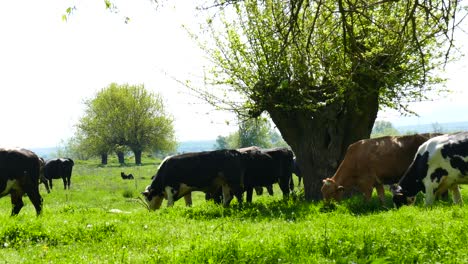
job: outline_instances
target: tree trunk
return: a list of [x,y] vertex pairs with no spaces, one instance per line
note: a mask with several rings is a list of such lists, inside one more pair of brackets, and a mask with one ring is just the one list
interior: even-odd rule
[[[303,111],[283,111],[274,109],[269,111],[270,115],[286,142],[290,145],[296,156],[298,163],[303,174],[303,178],[305,197],[307,201],[318,200],[322,198],[321,190],[322,180],[328,177],[332,177],[345,154],[348,146],[360,139],[369,138],[378,110],[378,93],[371,90],[373,89],[365,89],[371,92],[363,93],[357,93],[353,90],[354,97],[348,96],[341,102],[335,102],[314,113]],[[368,87],[372,87],[373,83],[367,81]]]
[[103,165],[107,165],[108,161],[108,155],[106,152],[105,154],[101,154],[101,164]]
[[134,152],[135,160],[135,164],[137,165],[141,165],[142,150],[141,152],[141,150],[137,150],[135,151]]
[[124,153],[120,151],[117,152],[118,160],[118,161],[120,164],[124,164],[125,162],[124,157]]

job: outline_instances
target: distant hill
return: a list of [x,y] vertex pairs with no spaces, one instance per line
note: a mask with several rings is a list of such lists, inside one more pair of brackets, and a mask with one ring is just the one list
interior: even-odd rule
[[448,133],[452,132],[463,131],[468,131],[468,122],[452,122],[450,123],[441,123],[425,124],[415,125],[399,126],[395,126],[396,129],[402,134],[413,133],[413,132],[417,133],[438,132]]

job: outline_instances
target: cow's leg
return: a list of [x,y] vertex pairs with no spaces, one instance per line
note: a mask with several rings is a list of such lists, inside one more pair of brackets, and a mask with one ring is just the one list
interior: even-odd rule
[[20,211],[24,204],[22,200],[23,192],[22,192],[15,190],[13,190],[10,192],[11,196],[11,201],[13,206],[11,216],[17,215]]
[[364,195],[365,200],[366,202],[370,202],[372,196],[373,188],[372,186],[371,188],[365,189],[361,189],[361,191]]
[[71,180],[71,176],[70,176],[68,177],[67,178],[67,186],[69,190],[70,188]]
[[47,180],[49,181],[49,186],[52,191],[53,188],[52,179]]
[[273,190],[273,185],[267,185],[266,187],[268,192],[270,196],[273,196],[274,195]]
[[50,189],[48,184],[48,180],[42,175],[41,177],[40,175],[40,181],[43,185],[44,183],[45,188],[48,194],[49,192],[50,194]]
[[166,194],[168,202],[167,201],[167,206],[170,207],[174,205],[174,195],[173,188],[169,186],[166,186],[165,189]]
[[31,191],[27,193],[27,194],[30,200],[34,206],[36,211],[37,215],[40,215],[42,210],[43,200],[39,192],[38,188]]
[[233,197],[232,197],[231,193],[231,189],[227,184],[223,184],[222,187],[223,200],[223,204],[226,208],[229,205]]
[[255,186],[257,187],[254,187],[256,194],[257,195],[259,196],[263,194],[263,187],[259,186]]
[[376,188],[377,193],[381,204],[382,206],[385,202],[385,193],[384,186],[381,184],[376,184],[375,188]]
[[246,200],[249,204],[250,203],[252,202],[253,192],[253,188],[251,187],[247,187],[245,188],[246,190]]
[[62,177],[64,185],[64,188],[66,191],[67,187],[67,179],[64,175],[64,177]]
[[187,193],[185,196],[184,194],[184,198],[186,206],[190,207],[191,205],[192,207],[192,199],[191,192]]
[[463,203],[463,202],[460,191],[459,186],[456,184],[449,189],[452,191],[452,196],[454,204],[458,204],[462,205]]

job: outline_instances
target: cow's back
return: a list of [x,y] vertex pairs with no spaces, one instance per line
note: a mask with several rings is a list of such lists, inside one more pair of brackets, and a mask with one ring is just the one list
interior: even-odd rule
[[6,149],[0,148],[0,178],[2,181],[5,180],[20,179],[21,181],[25,177],[29,178],[38,183],[39,181],[39,174],[41,165],[40,160],[36,154],[31,151],[24,149]]
[[162,191],[165,186],[171,186],[176,184],[183,183],[193,187],[203,188],[212,184],[215,179],[235,184],[240,185],[242,181],[241,176],[242,168],[241,166],[240,153],[234,150],[219,150],[213,151],[191,153],[187,153],[173,156],[165,160],[161,165],[152,183],[152,188],[158,191]]
[[416,134],[417,135],[399,136],[388,136],[357,141],[349,146],[344,158],[338,169],[334,176],[338,182],[354,181],[359,178],[365,177],[369,178],[374,177],[381,183],[386,184],[396,183],[402,176],[412,161],[420,145],[427,141],[426,137]]

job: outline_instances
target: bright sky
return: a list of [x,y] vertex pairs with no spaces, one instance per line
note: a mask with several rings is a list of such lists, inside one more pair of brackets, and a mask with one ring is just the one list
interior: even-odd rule
[[[174,116],[176,134],[179,141],[213,139],[220,135],[226,135],[236,129],[234,115],[223,112],[213,112],[211,107],[189,95],[184,87],[172,80],[165,72],[184,80],[190,75],[201,75],[203,66],[202,55],[180,25],[190,23],[194,12],[189,0],[170,0],[156,12],[149,0],[115,0],[121,12],[114,14],[105,10],[103,1],[89,0],[50,0],[46,1],[24,0],[20,1],[0,1],[0,103],[0,146],[16,146],[30,148],[59,146],[60,142],[73,136],[74,126],[83,114],[84,106],[83,101],[92,97],[111,82],[137,84],[143,83],[147,89],[161,94],[165,99],[168,112]],[[416,118],[402,118],[397,113],[387,112],[380,114],[379,118],[401,125],[408,124],[461,121],[468,121],[468,111],[466,81],[468,60],[464,58],[458,65],[450,67],[447,76],[451,79],[446,86],[454,90],[454,94],[448,98],[434,102],[415,104],[413,108],[422,117]],[[61,21],[66,8],[76,5],[77,9],[67,22]],[[128,24],[124,24],[124,15],[132,18]],[[462,37],[468,42],[466,32]]]

